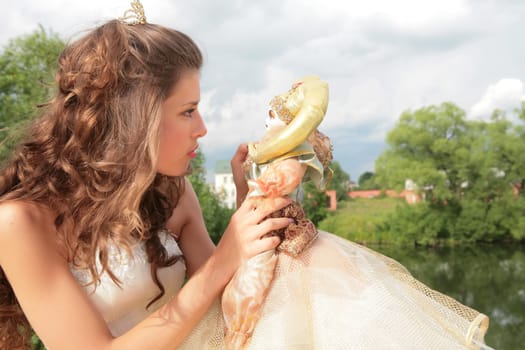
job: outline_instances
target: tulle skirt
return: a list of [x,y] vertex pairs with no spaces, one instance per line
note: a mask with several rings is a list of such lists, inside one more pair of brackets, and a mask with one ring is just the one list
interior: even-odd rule
[[[411,276],[403,266],[391,259],[360,245],[321,231],[314,243],[296,259],[280,253],[271,288],[262,309],[261,317],[246,348],[252,350],[265,349],[375,349],[492,349],[485,345],[483,339],[488,326],[488,318],[451,298],[429,288]],[[179,349],[224,349],[224,325],[219,302],[216,302]]]

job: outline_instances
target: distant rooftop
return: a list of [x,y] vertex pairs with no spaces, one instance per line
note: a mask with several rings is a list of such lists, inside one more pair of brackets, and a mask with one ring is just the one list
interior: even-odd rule
[[231,174],[231,169],[230,162],[226,160],[217,160],[215,164],[215,168],[214,170],[215,174]]

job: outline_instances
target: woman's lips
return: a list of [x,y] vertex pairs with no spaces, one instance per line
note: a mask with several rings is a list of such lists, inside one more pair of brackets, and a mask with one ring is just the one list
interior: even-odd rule
[[194,158],[197,156],[197,150],[198,148],[197,147],[195,148],[187,154],[189,157],[193,159]]

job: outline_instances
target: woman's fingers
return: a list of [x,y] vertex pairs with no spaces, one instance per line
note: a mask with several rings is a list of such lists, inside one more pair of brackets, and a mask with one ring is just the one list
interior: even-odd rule
[[253,256],[269,250],[274,249],[278,246],[281,241],[280,236],[266,236],[269,232],[283,228],[289,225],[293,220],[286,218],[277,218],[273,219],[267,219],[260,223],[254,231],[250,233],[251,238],[247,254],[249,256]]
[[243,168],[243,164],[246,160],[248,155],[248,148],[247,144],[240,144],[237,149],[236,152],[230,162],[235,186],[236,186],[236,203],[238,208],[244,200],[249,190],[247,182],[245,176],[245,172]]
[[264,236],[269,232],[287,227],[291,223],[293,222],[293,219],[282,217],[284,218],[269,218],[263,221],[257,226],[257,230],[254,230],[250,250],[251,250],[250,255],[255,255],[260,253],[266,251],[276,248],[280,242],[280,238],[277,236]]
[[[246,160],[248,153],[248,147],[246,143],[244,143],[239,145],[233,157],[232,156],[231,162],[232,168],[236,168],[241,165]],[[244,174],[245,173],[241,174],[244,175]]]
[[266,219],[259,224],[258,227],[262,234],[263,235],[269,232],[281,229],[287,227],[290,223],[294,222],[294,220],[290,218],[283,217],[281,218],[270,218]]
[[217,248],[219,252],[227,251],[228,257],[233,260],[234,266],[238,266],[240,262],[262,252],[273,249],[280,243],[280,238],[272,236],[270,237],[266,236],[269,232],[281,229],[287,227],[293,220],[285,217],[275,218],[268,218],[270,214],[290,204],[292,200],[289,198],[280,197],[266,199],[258,198],[246,200],[236,212],[230,221],[230,223]]
[[270,201],[271,205],[268,206],[267,215],[268,215],[274,212],[283,208],[291,203],[293,201],[288,197],[279,197],[275,198],[271,198],[265,200]]
[[240,212],[250,212],[256,209],[258,205],[258,199],[254,198],[249,198],[245,200],[238,209],[237,211]]
[[266,239],[265,235],[271,232],[287,227],[290,223],[294,222],[293,219],[284,217],[282,218],[268,218],[263,220],[258,224],[253,227],[253,229],[245,233],[245,237],[248,242],[253,242]]
[[268,237],[264,237],[260,239],[255,241],[252,243],[252,247],[253,251],[251,255],[253,256],[269,250],[275,249],[278,245],[280,242],[280,238],[277,236],[270,236]]
[[274,212],[279,210],[290,204],[293,201],[287,197],[278,197],[276,198],[266,198],[262,200],[260,199],[252,203],[248,203],[248,207],[245,209],[251,210],[252,214],[256,221],[258,223]]

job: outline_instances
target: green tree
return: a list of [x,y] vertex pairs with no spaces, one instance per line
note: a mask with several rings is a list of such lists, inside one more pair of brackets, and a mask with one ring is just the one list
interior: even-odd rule
[[445,103],[439,106],[424,107],[413,112],[409,111],[403,113],[397,125],[387,134],[387,143],[389,147],[376,161],[376,181],[386,188],[403,189],[406,179],[411,179],[417,184],[428,200],[449,200],[460,195],[462,190],[462,184],[468,179],[461,177],[461,170],[469,157],[474,135],[470,134],[467,120],[463,111],[451,103]]
[[328,185],[327,189],[336,191],[336,198],[338,202],[343,200],[347,200],[349,197],[348,195],[350,179],[350,175],[344,171],[340,165],[338,161],[332,161],[329,167],[332,169],[333,173],[332,179]]
[[368,171],[363,173],[359,176],[358,181],[359,190],[367,190],[376,189],[379,187],[375,182],[375,174],[372,172]]
[[45,346],[44,345],[41,340],[40,340],[36,334],[33,334],[31,341],[32,349],[35,350],[46,350]]
[[411,179],[418,186],[417,190],[425,200],[425,204],[416,208],[406,206],[399,209],[384,226],[388,229],[397,230],[401,236],[405,227],[407,240],[423,244],[432,244],[444,239],[463,241],[488,241],[524,238],[523,229],[524,225],[525,201],[514,194],[513,187],[520,189],[525,178],[524,160],[525,146],[525,133],[522,125],[513,125],[501,111],[495,111],[490,122],[467,120],[464,111],[451,103],[444,103],[439,106],[431,106],[403,113],[397,125],[387,136],[388,149],[376,160],[376,180],[384,186],[399,189],[403,188],[406,179]]
[[307,218],[313,222],[317,226],[319,222],[326,218],[328,216],[327,205],[328,198],[325,191],[320,190],[311,182],[305,182],[302,186],[304,193],[302,204],[304,210]]
[[0,161],[6,158],[19,137],[21,128],[36,115],[36,106],[47,101],[53,90],[53,80],[57,67],[58,57],[64,46],[64,42],[56,34],[41,28],[29,35],[21,36],[11,40],[2,50],[0,56]]
[[219,241],[226,228],[233,213],[233,209],[230,209],[222,203],[219,196],[211,190],[210,186],[206,183],[206,170],[204,166],[205,158],[202,152],[198,151],[197,156],[192,162],[192,172],[189,179],[197,195],[202,210],[205,223],[210,236],[215,244]]

